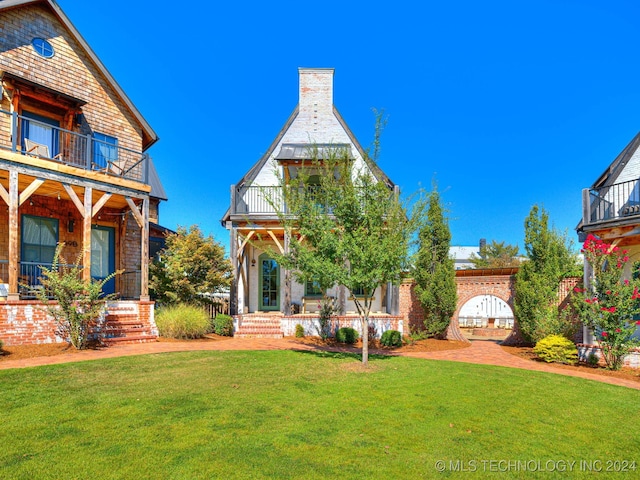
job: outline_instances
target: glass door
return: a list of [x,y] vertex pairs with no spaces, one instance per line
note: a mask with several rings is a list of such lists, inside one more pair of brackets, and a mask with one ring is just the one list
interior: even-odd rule
[[279,285],[280,281],[280,269],[278,263],[267,255],[264,254],[259,257],[260,273],[260,289],[259,293],[260,297],[260,310],[267,311],[277,311],[280,307]]
[[[114,245],[115,233],[115,229],[111,227],[97,226],[93,226],[91,233],[91,277],[98,281],[102,281],[109,275],[115,271],[115,250]],[[108,294],[115,293],[115,278],[111,278],[103,287],[103,293]]]

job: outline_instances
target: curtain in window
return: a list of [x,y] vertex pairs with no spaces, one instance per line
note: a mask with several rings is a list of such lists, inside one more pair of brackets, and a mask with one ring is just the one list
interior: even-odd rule
[[116,162],[118,158],[118,139],[114,137],[96,132],[94,134],[93,163],[102,168],[106,168],[110,162]]
[[24,215],[22,219],[22,260],[26,262],[36,262],[46,264],[50,264],[53,260],[58,239],[58,220],[52,218],[28,216]]

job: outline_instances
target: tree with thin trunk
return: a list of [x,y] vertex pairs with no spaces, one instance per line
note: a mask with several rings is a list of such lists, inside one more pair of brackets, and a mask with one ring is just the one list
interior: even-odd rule
[[[396,191],[374,177],[370,169],[375,167],[372,159],[360,168],[355,165],[350,150],[342,148],[323,148],[321,154],[316,146],[310,146],[308,157],[297,169],[296,178],[280,179],[285,197],[286,211],[278,211],[279,217],[290,240],[290,250],[282,254],[272,252],[283,267],[291,270],[297,281],[302,282],[311,280],[319,282],[323,291],[338,285],[345,286],[356,306],[362,328],[362,364],[368,365],[368,330],[370,314],[375,290],[388,283],[399,284],[403,270],[407,265],[407,253],[414,223],[413,216],[408,216],[406,207],[401,202]],[[272,205],[280,205],[274,198]]]
[[451,236],[447,221],[444,216],[439,194],[435,184],[429,196],[426,220],[421,226],[419,234],[419,244],[414,263],[414,269],[413,273],[416,284],[416,292],[424,312],[424,333],[432,337],[441,337],[445,334],[457,304],[457,290],[455,280],[455,270],[454,261],[449,255]]

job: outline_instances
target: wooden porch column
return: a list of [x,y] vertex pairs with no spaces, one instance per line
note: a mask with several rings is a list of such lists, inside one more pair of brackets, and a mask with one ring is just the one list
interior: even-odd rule
[[140,301],[149,301],[150,298],[148,290],[149,278],[149,197],[144,197],[142,204],[142,211],[141,240],[141,288]]
[[232,275],[230,287],[230,315],[238,315],[238,274],[239,272],[237,256],[238,239],[237,228],[229,221],[227,228],[230,228],[230,258],[232,262]]
[[92,209],[92,187],[85,187],[84,194],[83,231],[83,280],[87,282],[91,281],[91,231]]
[[8,300],[19,300],[18,283],[19,246],[18,221],[19,193],[18,190],[18,171],[11,169],[9,172],[9,199],[8,203],[9,211],[9,264],[8,279],[9,283]]
[[[291,315],[291,272],[288,268],[284,272],[284,314],[288,316]],[[287,231],[285,229],[284,236],[284,254],[286,255],[290,253],[290,237]]]

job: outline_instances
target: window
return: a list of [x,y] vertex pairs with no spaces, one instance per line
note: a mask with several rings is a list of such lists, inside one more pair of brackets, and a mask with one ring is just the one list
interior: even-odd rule
[[353,295],[358,297],[363,296],[365,295],[364,288],[362,287],[356,287],[352,292]]
[[37,37],[32,40],[32,46],[35,52],[39,55],[45,58],[50,58],[54,56],[54,51],[53,47],[47,40]]
[[305,296],[321,296],[322,294],[322,290],[321,290],[319,282],[312,280],[310,280],[305,283]]
[[23,121],[22,132],[23,146],[25,146],[24,138],[36,143],[47,147],[49,155],[52,158],[58,154],[59,142],[59,121],[26,111],[22,112]]
[[118,138],[103,134],[95,131],[93,135],[94,140],[93,145],[93,162],[99,169],[107,168],[118,160]]
[[59,227],[58,220],[52,218],[23,215],[21,225],[21,248],[20,281],[22,285],[34,286],[40,284],[40,278],[42,277],[41,266],[51,266],[53,260],[58,239]]

